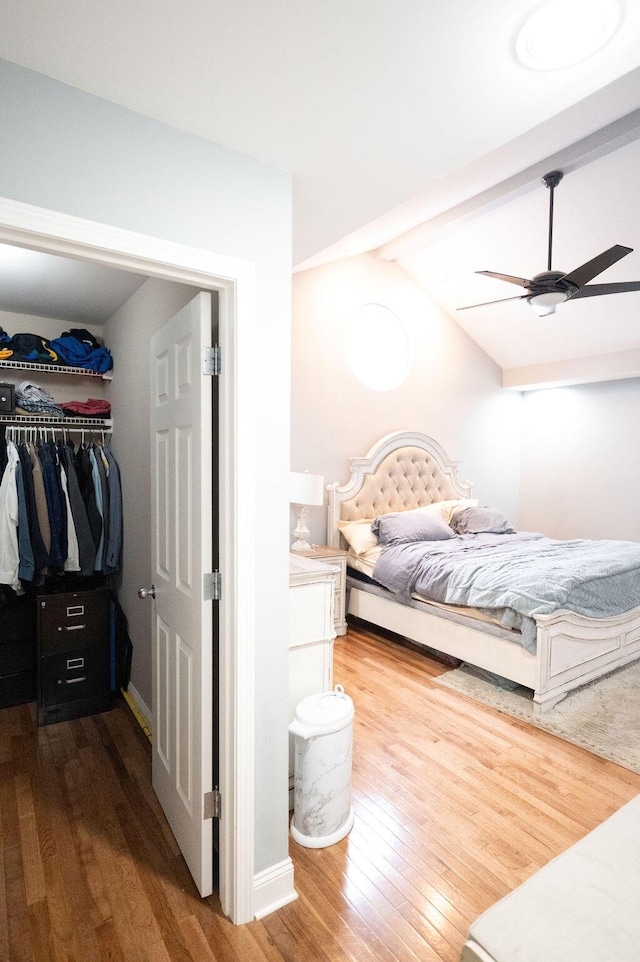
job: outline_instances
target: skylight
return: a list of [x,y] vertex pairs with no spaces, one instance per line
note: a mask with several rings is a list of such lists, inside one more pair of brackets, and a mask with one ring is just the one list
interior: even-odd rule
[[516,38],[515,47],[516,56],[525,66],[540,70],[552,70],[565,68],[580,63],[600,50],[614,35],[622,19],[622,10],[620,0],[551,0],[536,10],[523,25]]

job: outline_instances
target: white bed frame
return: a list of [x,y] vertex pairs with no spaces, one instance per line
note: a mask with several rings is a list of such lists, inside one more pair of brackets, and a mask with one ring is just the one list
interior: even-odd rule
[[[532,655],[518,644],[488,633],[480,621],[473,626],[448,620],[436,606],[425,604],[418,609],[353,586],[349,589],[348,614],[398,634],[416,643],[444,653],[504,677],[533,690],[534,712],[540,713],[550,709],[570,691],[640,657],[640,606],[616,617],[593,619],[563,609],[537,618],[537,652]],[[366,457],[350,458],[351,479],[342,486],[337,482],[329,485],[328,544],[334,547],[345,547],[338,528],[340,520],[355,520],[427,505],[438,501],[471,497],[472,484],[458,481],[456,464],[433,438],[411,431],[389,434],[371,448]]]

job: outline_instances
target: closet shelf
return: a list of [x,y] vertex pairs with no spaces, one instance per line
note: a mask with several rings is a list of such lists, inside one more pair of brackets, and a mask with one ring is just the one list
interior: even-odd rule
[[113,374],[111,370],[103,373],[69,365],[60,365],[45,363],[26,361],[14,361],[8,360],[0,360],[0,368],[4,368],[16,370],[33,371],[41,372],[49,374],[74,375],[103,380],[113,380]]
[[1,414],[0,419],[0,424],[20,426],[67,429],[67,430],[90,429],[88,430],[99,429],[106,432],[111,433],[113,423],[111,419],[87,418],[76,417],[54,418],[36,415],[32,416],[12,414]]

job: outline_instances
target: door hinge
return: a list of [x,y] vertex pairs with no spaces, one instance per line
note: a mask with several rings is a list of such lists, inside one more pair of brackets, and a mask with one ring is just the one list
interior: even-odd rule
[[206,601],[212,600],[217,601],[221,600],[221,574],[219,570],[203,574],[203,600]]
[[202,374],[210,376],[219,376],[221,372],[221,351],[219,345],[214,345],[213,347],[203,347]]
[[221,794],[217,786],[212,792],[205,793],[204,798],[204,820],[212,818],[217,819],[221,819]]

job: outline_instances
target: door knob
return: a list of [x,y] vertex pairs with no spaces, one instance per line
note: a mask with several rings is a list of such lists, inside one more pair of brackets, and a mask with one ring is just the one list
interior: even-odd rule
[[149,588],[145,588],[141,587],[138,591],[138,597],[141,599],[145,599],[148,597],[155,598],[156,596],[155,591],[156,593],[155,585],[151,584],[153,585]]

